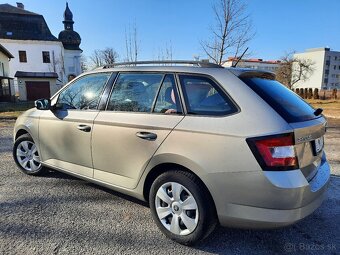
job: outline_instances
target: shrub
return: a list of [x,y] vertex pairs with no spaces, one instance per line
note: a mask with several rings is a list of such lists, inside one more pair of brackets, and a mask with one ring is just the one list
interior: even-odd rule
[[332,98],[337,99],[337,89],[333,89],[332,94]]
[[317,87],[316,89],[315,87],[314,92],[313,98],[315,99],[319,99],[319,91]]
[[313,92],[312,88],[309,88],[308,91],[308,99],[312,99],[313,97]]

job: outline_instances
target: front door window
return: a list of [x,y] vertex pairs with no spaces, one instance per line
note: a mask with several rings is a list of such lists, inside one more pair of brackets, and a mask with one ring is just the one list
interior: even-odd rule
[[57,107],[63,109],[76,109],[80,110],[97,109],[100,98],[103,90],[105,86],[111,75],[111,73],[98,73],[84,76],[78,79],[68,87],[60,93],[57,102]]

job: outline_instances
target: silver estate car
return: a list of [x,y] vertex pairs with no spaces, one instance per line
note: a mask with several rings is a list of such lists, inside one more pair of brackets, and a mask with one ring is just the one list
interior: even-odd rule
[[189,61],[145,62],[124,63],[101,67],[92,72],[84,73],[67,84],[50,99],[36,100],[36,108],[28,110],[17,119],[14,130],[14,160],[23,172],[30,175],[37,175],[50,168],[93,182],[148,202],[155,222],[165,235],[182,244],[191,245],[208,236],[217,225],[247,228],[274,228],[293,224],[310,214],[321,205],[330,177],[330,168],[323,150],[324,145],[323,138],[326,131],[326,122],[321,109],[314,109],[297,95],[275,80],[275,75],[269,72],[249,69],[225,68],[208,63]]

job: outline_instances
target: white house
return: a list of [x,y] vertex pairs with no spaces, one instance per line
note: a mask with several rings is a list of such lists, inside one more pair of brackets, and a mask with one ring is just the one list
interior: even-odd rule
[[315,48],[311,49],[307,49],[304,53],[298,53],[294,54],[294,57],[300,59],[308,59],[313,62],[313,67],[314,71],[307,81],[300,81],[296,83],[295,88],[314,88],[330,90],[331,89],[340,89],[340,52],[336,51],[331,51],[330,48]]
[[14,57],[9,64],[9,77],[15,77],[14,82],[15,92],[19,94],[19,100],[35,100],[39,98],[46,98],[51,96],[69,80],[81,73],[80,62],[80,55],[82,51],[79,47],[81,40],[80,35],[73,30],[73,16],[67,4],[64,14],[64,29],[59,35],[58,39],[51,33],[43,16],[26,10],[25,11],[23,3],[17,3],[16,7],[6,4],[0,4],[0,42]]
[[14,91],[13,82],[12,84],[13,77],[9,77],[9,64],[10,60],[14,58],[12,54],[4,47],[0,44],[0,102],[6,101],[10,101],[11,100],[13,95],[14,95]]

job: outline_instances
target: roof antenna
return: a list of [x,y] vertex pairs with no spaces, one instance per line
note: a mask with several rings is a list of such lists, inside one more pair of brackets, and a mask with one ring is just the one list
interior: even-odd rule
[[247,51],[249,47],[248,46],[239,58],[238,58],[237,62],[233,65],[232,66],[234,69],[236,67],[239,62],[243,57]]

